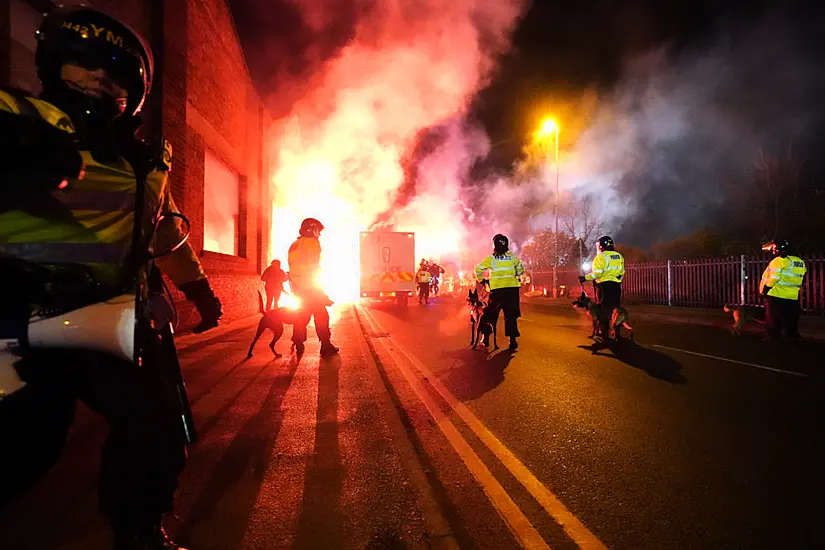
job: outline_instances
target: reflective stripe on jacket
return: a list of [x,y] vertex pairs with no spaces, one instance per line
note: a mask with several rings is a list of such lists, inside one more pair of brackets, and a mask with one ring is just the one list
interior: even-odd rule
[[424,270],[420,270],[417,275],[418,283],[423,284],[429,284],[432,280],[432,276],[429,271]]
[[[43,264],[79,263],[87,265],[100,283],[116,284],[131,247],[134,224],[135,197],[137,184],[134,171],[129,163],[122,158],[112,164],[102,164],[94,160],[88,151],[80,151],[85,165],[86,176],[80,180],[70,180],[68,188],[51,192],[56,205],[64,207],[66,215],[58,218],[16,210],[0,211],[0,254]],[[158,259],[158,266],[178,286],[205,277],[202,267],[188,242],[174,252]],[[179,212],[171,196],[167,173],[155,170],[147,176],[144,230],[149,231],[156,211]],[[50,103],[35,98],[21,99],[0,90],[0,110],[16,114],[31,110],[19,106],[18,101],[26,101],[34,106],[43,119],[61,130],[73,133],[74,128],[68,116]],[[159,225],[154,248],[159,251],[171,249],[184,236],[179,224],[164,221]]]
[[587,274],[585,277],[587,281],[595,280],[596,284],[609,281],[621,283],[625,272],[623,256],[618,252],[612,251],[604,251],[598,254],[593,261],[591,273]]
[[797,300],[799,296],[799,291],[805,274],[807,270],[804,261],[799,257],[790,255],[784,258],[777,256],[771,261],[763,273],[760,285],[760,291],[766,286],[773,287],[768,292],[768,296],[792,300]]
[[497,258],[491,254],[475,267],[475,275],[478,280],[482,280],[484,271],[490,269],[490,284],[491,290],[502,288],[507,288],[520,287],[519,277],[524,273],[524,269],[519,259],[510,253],[507,253]]

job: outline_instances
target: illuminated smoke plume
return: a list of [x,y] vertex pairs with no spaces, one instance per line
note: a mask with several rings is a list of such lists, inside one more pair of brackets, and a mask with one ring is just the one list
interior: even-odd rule
[[[465,127],[462,119],[475,92],[489,81],[498,55],[508,48],[510,34],[523,8],[519,0],[458,0],[449,2],[412,0],[377,1],[366,5],[354,1],[343,10],[353,16],[352,33],[345,45],[305,78],[300,98],[292,104],[289,114],[277,123],[272,133],[274,199],[273,226],[274,256],[283,259],[303,216],[317,217],[328,227],[321,239],[325,248],[326,286],[340,299],[357,293],[357,256],[355,250],[359,231],[378,225],[417,233],[417,256],[439,256],[455,251],[460,242],[467,211],[459,195],[473,158],[485,152],[486,137]],[[341,2],[315,0],[298,3],[305,23],[317,31],[331,24]],[[440,126],[447,135],[430,155],[418,162],[414,181],[406,165],[423,131]]]
[[825,90],[823,64],[803,44],[805,32],[785,18],[774,16],[716,40],[714,45],[699,50],[676,52],[663,47],[628,61],[623,79],[609,94],[603,95],[590,117],[589,126],[578,138],[574,148],[566,153],[561,175],[562,186],[569,191],[590,191],[600,200],[604,222],[622,241],[643,246],[689,233],[702,226],[723,223],[733,209],[729,208],[731,198],[723,192],[731,183],[752,181],[758,148],[787,147],[788,142],[804,146],[822,120],[821,99]]

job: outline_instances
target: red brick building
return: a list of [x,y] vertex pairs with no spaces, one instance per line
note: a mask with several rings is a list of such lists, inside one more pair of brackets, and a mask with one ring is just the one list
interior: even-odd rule
[[[270,120],[249,76],[231,12],[225,0],[87,0],[82,3],[108,12],[141,32],[154,51],[156,74],[151,97],[143,109],[145,139],[165,137],[173,144],[172,192],[176,203],[192,224],[190,242],[200,255],[215,290],[224,305],[226,320],[257,312],[259,275],[269,262],[271,211],[264,137]],[[53,4],[73,5],[82,2],[37,0],[0,0],[0,85],[12,85],[37,93],[39,88],[34,65],[34,32],[43,14]],[[191,307],[182,303],[182,295],[176,293],[183,328],[191,325],[195,317]]]

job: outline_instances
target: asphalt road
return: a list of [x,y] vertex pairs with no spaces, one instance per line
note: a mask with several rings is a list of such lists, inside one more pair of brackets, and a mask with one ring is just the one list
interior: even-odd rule
[[[319,360],[314,342],[301,359],[289,354],[275,361],[262,341],[254,358],[245,359],[254,319],[199,337],[181,338],[181,356],[200,436],[181,481],[176,514],[167,521],[171,532],[194,549],[381,548],[820,548],[818,528],[823,512],[825,348],[820,344],[772,346],[752,336],[737,338],[718,328],[636,321],[635,343],[594,355],[589,349],[587,321],[570,308],[524,306],[521,345],[517,353],[470,351],[467,311],[461,300],[438,299],[428,306],[339,308],[333,331],[343,353],[331,360]],[[105,550],[110,534],[95,510],[95,476],[106,424],[82,409],[60,463],[10,509],[0,510],[0,548]],[[499,324],[499,344],[508,343]]]
[[[423,362],[532,473],[606,546],[612,548],[822,548],[818,527],[825,511],[823,473],[825,467],[823,417],[824,346],[809,342],[794,346],[763,343],[756,334],[734,339],[727,331],[706,327],[638,321],[634,330],[636,343],[593,355],[587,347],[588,322],[573,309],[524,306],[521,347],[514,355],[503,350],[491,356],[465,349],[469,339],[466,311],[462,303],[445,301],[425,307],[370,309],[383,330]],[[499,323],[499,343],[506,345]],[[565,544],[559,539],[550,542],[553,547]]]

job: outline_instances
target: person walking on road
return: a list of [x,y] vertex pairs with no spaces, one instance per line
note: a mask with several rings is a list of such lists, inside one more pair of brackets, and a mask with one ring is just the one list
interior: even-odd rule
[[442,267],[433,261],[431,261],[428,266],[428,269],[431,276],[432,288],[432,292],[434,296],[438,296],[439,293],[440,277],[445,271]]
[[423,259],[419,270],[417,273],[416,278],[418,287],[419,303],[422,304],[427,304],[429,300],[430,287],[432,280],[432,276],[427,265]]
[[298,239],[289,247],[288,258],[290,287],[294,296],[300,300],[299,309],[300,314],[293,327],[292,339],[298,354],[302,354],[307,336],[307,327],[310,321],[314,317],[316,333],[321,343],[321,356],[335,355],[340,349],[331,343],[330,319],[327,307],[333,303],[319,285],[321,248],[319,238],[324,227],[318,219],[308,218],[301,223]]
[[492,238],[493,252],[475,267],[475,274],[478,281],[483,281],[483,277],[486,270],[490,271],[489,285],[491,290],[490,295],[490,305],[485,311],[485,317],[482,322],[483,345],[488,346],[492,328],[498,320],[500,310],[503,310],[505,322],[505,335],[509,337],[509,351],[515,351],[518,347],[517,339],[520,335],[517,321],[520,316],[520,296],[519,291],[521,284],[519,279],[524,272],[521,260],[509,251],[509,239],[500,233]]
[[603,348],[607,346],[609,338],[609,321],[614,309],[621,306],[622,296],[621,284],[625,273],[624,260],[623,256],[615,250],[613,238],[606,235],[599,238],[597,242],[598,253],[592,264],[591,273],[579,277],[579,281],[583,284],[588,281],[594,281],[595,302],[601,306],[599,310],[597,339],[593,348]]
[[760,285],[760,294],[766,298],[766,319],[765,328],[768,340],[776,340],[783,331],[788,338],[795,339],[800,337],[798,326],[800,313],[799,296],[800,288],[807,270],[805,263],[800,257],[790,254],[791,246],[787,240],[779,239],[763,245],[762,250],[771,251],[774,257],[763,273]]
[[281,264],[280,260],[274,259],[262,274],[261,279],[265,284],[266,300],[264,310],[268,311],[277,306],[283,291],[283,285],[287,280],[287,275],[281,268]]

